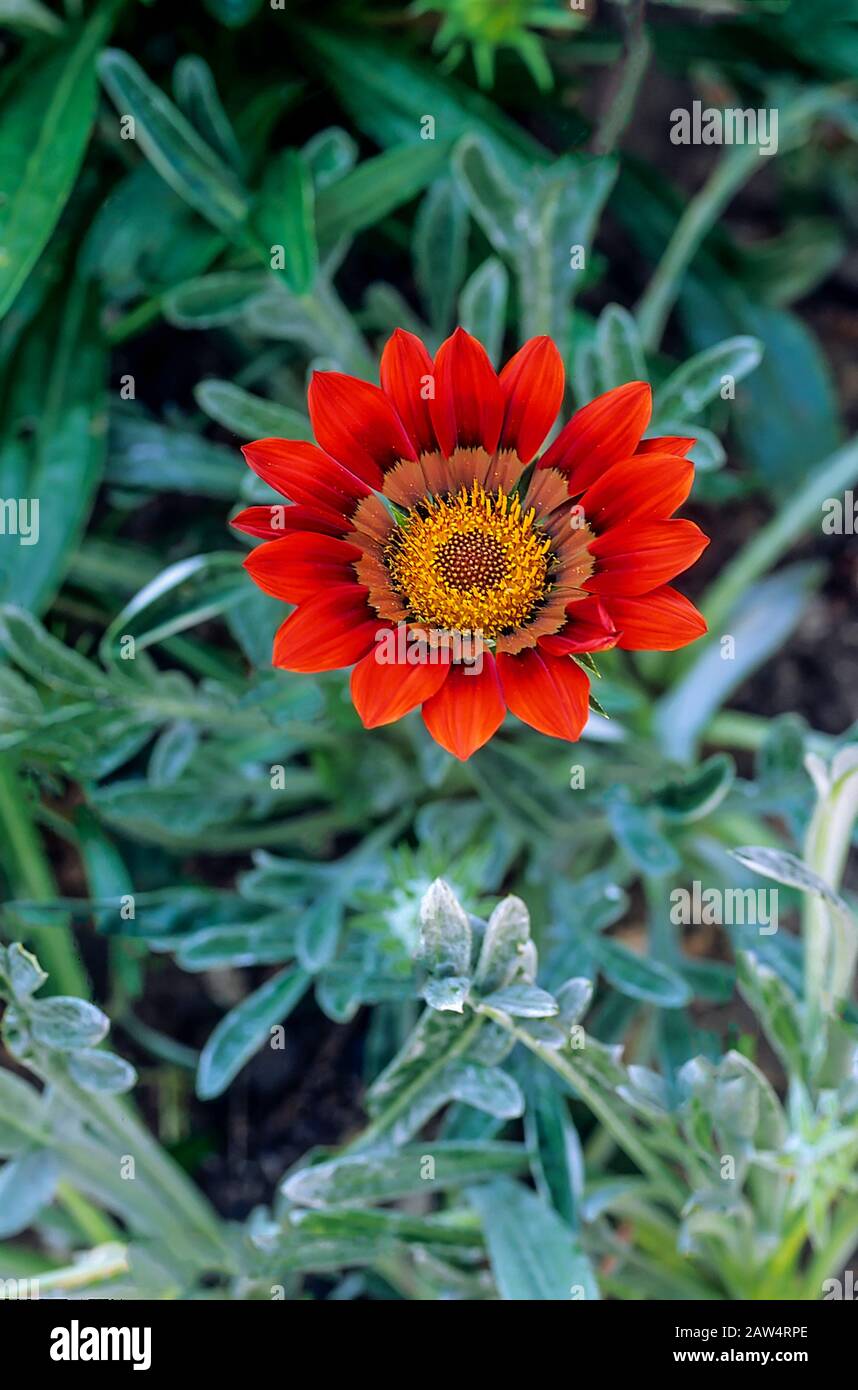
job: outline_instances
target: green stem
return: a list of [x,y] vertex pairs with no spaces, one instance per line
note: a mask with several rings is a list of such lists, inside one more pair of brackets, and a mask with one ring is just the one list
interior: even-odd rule
[[[858,945],[856,923],[815,893],[805,895],[803,906],[803,930],[805,961],[805,994],[813,1027],[851,995]],[[858,812],[858,768],[853,766],[835,781],[827,795],[819,796],[805,839],[804,856],[806,864],[835,891],[839,888],[852,842],[853,829]]]
[[641,1141],[634,1129],[592,1085],[588,1079],[559,1051],[540,1042],[525,1030],[514,1023],[506,1014],[483,1003],[479,1007],[479,1013],[491,1018],[525,1046],[561,1077],[591,1110],[596,1118],[611,1132],[617,1144],[644,1174],[648,1176],[663,1198],[676,1210],[682,1205],[676,1193],[676,1182],[670,1171]]
[[63,1181],[58,1184],[56,1195],[59,1201],[73,1219],[83,1237],[94,1246],[118,1240],[118,1231],[109,1218],[67,1182]]
[[615,70],[617,74],[616,81],[609,86],[605,106],[591,144],[594,153],[604,156],[613,152],[632,115],[638,92],[651,56],[651,46],[644,25],[645,0],[635,0],[633,9],[625,8],[623,17],[626,27],[625,59],[621,67]]
[[[31,816],[28,800],[19,778],[15,761],[8,754],[0,756],[0,828],[6,840],[8,858],[11,865],[10,876],[16,893],[37,902],[49,902],[56,897],[56,889],[42,843]],[[50,988],[61,994],[89,997],[90,985],[78,955],[72,930],[65,922],[55,926],[31,929],[28,937],[50,978]]]

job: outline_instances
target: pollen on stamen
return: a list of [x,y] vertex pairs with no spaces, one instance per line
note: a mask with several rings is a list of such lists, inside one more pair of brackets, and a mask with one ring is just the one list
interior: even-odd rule
[[414,620],[445,630],[480,631],[488,640],[513,630],[529,620],[550,589],[551,539],[537,530],[533,508],[523,516],[520,499],[501,490],[489,493],[476,481],[469,491],[463,487],[458,494],[428,500],[410,513],[406,522],[395,530],[384,553],[391,580]]

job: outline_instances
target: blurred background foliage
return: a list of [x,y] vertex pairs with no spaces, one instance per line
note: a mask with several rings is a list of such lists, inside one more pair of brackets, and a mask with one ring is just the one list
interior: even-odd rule
[[[821,533],[822,506],[858,480],[856,337],[857,0],[627,0],[585,5],[467,0],[283,6],[238,0],[183,5],[0,0],[0,499],[39,498],[39,544],[0,535],[0,850],[3,940],[28,943],[49,975],[43,994],[100,1000],[138,1074],[143,1126],[111,1095],[130,1084],[121,1062],[61,1061],[7,1012],[7,1047],[48,1083],[49,1111],[0,1072],[8,1106],[34,1110],[27,1161],[0,1171],[12,1215],[0,1229],[0,1271],[51,1274],[88,1247],[92,1280],[128,1295],[196,1289],[200,1269],[218,1268],[239,1293],[272,1282],[337,1297],[554,1297],[559,1282],[590,1284],[563,1253],[550,1291],[510,1292],[503,1214],[516,1205],[549,1245],[587,1222],[585,1197],[627,1169],[629,1155],[576,1098],[571,1108],[526,1052],[481,1087],[460,1077],[385,1141],[407,1145],[445,1104],[442,1141],[455,1146],[452,1206],[420,1218],[374,1209],[380,1168],[309,1218],[299,1240],[282,1208],[267,1208],[275,1181],[308,1150],[343,1143],[361,1125],[363,1084],[390,1064],[418,1018],[419,903],[438,875],[481,918],[509,891],[527,899],[548,990],[571,978],[597,982],[592,1029],[679,1095],[690,1058],[717,1064],[730,1045],[781,1088],[789,1069],[736,994],[736,952],[747,949],[791,997],[803,995],[800,934],[670,924],[671,886],[759,887],[755,864],[731,856],[742,845],[800,855],[817,798],[804,758],[850,756],[856,716],[855,540]],[[712,635],[679,655],[606,654],[597,693],[611,719],[593,718],[580,746],[559,745],[514,724],[464,766],[432,744],[417,716],[369,734],[360,727],[342,675],[296,676],[270,669],[271,640],[284,608],[248,585],[230,515],[274,495],[244,467],[238,446],[261,435],[310,438],[304,391],[309,371],[332,367],[376,380],[380,344],[400,324],[436,346],[457,322],[478,336],[498,364],[530,334],[551,333],[567,360],[569,410],[627,379],[649,378],[656,394],[652,432],[697,436],[692,512],[714,540],[694,586]],[[669,112],[692,102],[778,110],[778,156],[743,147],[675,147]],[[640,1221],[653,1260],[626,1248],[610,1293],[678,1297],[675,1237]],[[93,1156],[133,1122],[146,1173],[138,1203],[100,1186]],[[727,1271],[696,1270],[690,1296],[735,1296],[739,1249]],[[155,1238],[179,1219],[199,1242],[166,1266]],[[774,858],[784,912],[807,891],[790,858]],[[251,1222],[253,1275],[215,1215]],[[104,1036],[88,1014],[61,1057]],[[595,1253],[617,1255],[594,1195]],[[140,1236],[128,1274],[122,1229]],[[532,1101],[521,1147],[519,1091]],[[540,1196],[511,1181],[530,1167]],[[308,1196],[298,1174],[287,1207]]]

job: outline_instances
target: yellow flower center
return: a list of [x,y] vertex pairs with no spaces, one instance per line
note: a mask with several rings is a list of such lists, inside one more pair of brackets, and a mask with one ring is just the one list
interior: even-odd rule
[[477,633],[488,640],[514,630],[527,620],[550,589],[548,552],[552,541],[533,526],[534,511],[523,514],[519,497],[508,495],[501,489],[489,494],[475,481],[469,493],[464,487],[458,494],[429,500],[412,509],[403,525],[395,529],[384,553],[392,582],[406,603],[413,619],[434,628]]

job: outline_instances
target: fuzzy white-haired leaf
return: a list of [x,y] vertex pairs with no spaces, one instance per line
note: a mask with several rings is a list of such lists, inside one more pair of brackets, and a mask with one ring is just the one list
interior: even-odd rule
[[440,977],[467,976],[470,972],[472,936],[469,918],[447,882],[437,878],[430,886],[423,898],[420,909],[421,927],[420,955],[431,973]]

